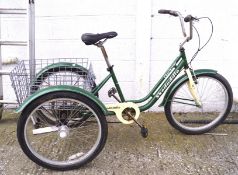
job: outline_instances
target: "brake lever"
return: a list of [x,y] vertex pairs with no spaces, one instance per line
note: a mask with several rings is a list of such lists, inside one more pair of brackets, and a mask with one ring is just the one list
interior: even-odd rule
[[199,19],[195,17],[192,16],[192,15],[188,15],[184,18],[184,22],[197,21],[199,21]]

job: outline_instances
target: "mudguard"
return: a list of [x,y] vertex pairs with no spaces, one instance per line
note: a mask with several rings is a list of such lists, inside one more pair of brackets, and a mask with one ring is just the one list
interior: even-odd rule
[[78,93],[79,94],[87,97],[97,104],[98,106],[106,116],[109,112],[108,111],[103,103],[95,96],[91,93],[83,89],[77,87],[65,85],[59,85],[57,86],[52,86],[42,89],[41,89],[37,91],[33,94],[27,98],[25,100],[16,110],[16,112],[20,112],[25,108],[33,101],[37,99],[39,97],[43,95],[45,95],[52,92],[63,91]]
[[51,70],[57,71],[66,69],[67,68],[80,70],[86,72],[87,72],[87,69],[80,65],[74,63],[64,62],[57,62],[59,63],[55,63],[47,66],[42,69],[41,70],[41,71],[37,73],[36,78],[36,80],[39,76],[40,77],[47,72],[52,72]]
[[[160,107],[165,105],[166,104],[169,97],[172,92],[176,89],[178,85],[187,79],[188,79],[188,78],[187,74],[185,74],[181,76],[174,81],[170,86],[166,92],[163,100],[159,106],[160,106]],[[212,74],[216,74],[217,72],[216,70],[208,69],[197,69],[199,70],[194,70],[194,74],[192,75],[200,75],[205,73],[208,74],[206,73]]]
[[83,76],[87,74],[88,70],[82,66],[74,63],[64,62],[57,62],[59,63],[54,63],[47,66],[40,70],[36,75],[32,83],[31,89],[31,93],[33,93],[39,89],[39,85],[41,84],[44,79],[52,74],[62,71],[67,71],[67,70],[71,72],[75,72]]

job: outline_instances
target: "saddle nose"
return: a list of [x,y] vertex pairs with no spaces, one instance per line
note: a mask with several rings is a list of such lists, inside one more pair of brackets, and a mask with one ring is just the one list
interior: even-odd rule
[[90,33],[86,33],[81,36],[82,41],[87,45],[91,45],[94,44],[103,39],[108,39],[116,37],[118,34],[115,32],[106,32],[108,33],[94,34]]

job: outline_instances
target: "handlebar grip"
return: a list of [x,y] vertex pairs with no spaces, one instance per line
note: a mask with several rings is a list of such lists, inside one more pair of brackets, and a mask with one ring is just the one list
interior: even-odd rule
[[189,22],[193,20],[198,20],[198,19],[190,15],[187,15],[184,19],[185,22]]
[[160,9],[158,12],[158,13],[163,14],[167,14],[177,17],[178,15],[179,14],[175,11],[170,10]]

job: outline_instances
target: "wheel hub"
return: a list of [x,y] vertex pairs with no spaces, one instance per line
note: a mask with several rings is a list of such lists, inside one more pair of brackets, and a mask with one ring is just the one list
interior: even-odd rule
[[69,133],[69,129],[66,125],[62,125],[61,127],[60,125],[59,134],[60,138],[62,138],[62,139],[67,137]]

